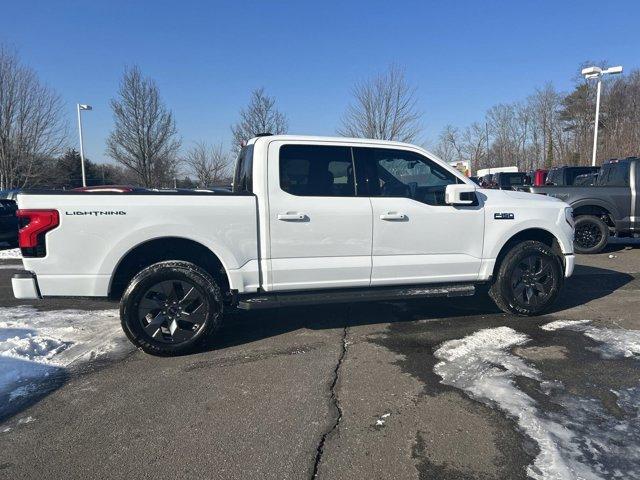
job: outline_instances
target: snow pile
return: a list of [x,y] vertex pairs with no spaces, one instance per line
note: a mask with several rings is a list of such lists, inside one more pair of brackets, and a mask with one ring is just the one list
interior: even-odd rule
[[124,335],[121,330],[117,310],[84,311],[80,310],[41,311],[30,306],[10,307],[0,308],[0,405],[31,395],[44,382],[63,372],[65,368],[77,363],[98,357],[114,350],[125,343]]
[[0,356],[4,356],[16,358],[23,358],[36,361],[48,361],[54,356],[66,348],[70,344],[54,338],[40,337],[30,333],[24,337],[16,336],[8,338],[0,343]]
[[595,327],[589,324],[590,320],[581,320],[579,321],[560,321],[552,322],[541,327],[543,329],[549,331],[553,331],[561,329],[568,329],[574,331],[579,332],[602,344],[592,349],[599,353],[602,357],[608,359],[615,358],[640,356],[640,331],[632,330]]
[[21,250],[18,248],[14,248],[16,249],[0,250],[0,260],[3,259],[22,259]]
[[[540,451],[534,462],[528,469],[529,476],[542,479],[553,478],[576,478],[576,473],[564,461],[559,450],[559,443],[570,443],[572,434],[563,427],[541,418],[535,401],[516,386],[513,378],[518,375],[540,381],[540,372],[527,364],[520,358],[509,353],[509,349],[530,341],[527,336],[508,327],[499,327],[479,331],[461,339],[445,342],[434,354],[440,361],[434,368],[435,373],[442,377],[442,383],[462,389],[473,398],[498,408],[517,420],[519,427],[538,444]],[[585,475],[581,472],[583,478],[598,478]]]
[[[513,347],[527,343],[531,338],[508,327],[499,327],[479,331],[461,339],[445,342],[433,353],[439,361],[433,369],[442,379],[442,383],[461,389],[472,398],[503,411],[517,422],[520,429],[538,444],[539,453],[526,472],[534,479],[550,479],[579,478],[587,480],[619,476],[623,478],[640,478],[640,431],[637,427],[638,415],[635,405],[640,401],[640,387],[616,393],[619,407],[630,415],[616,419],[603,408],[599,400],[570,395],[559,381],[544,381],[541,372],[510,352]],[[517,386],[515,377],[526,377],[539,383],[540,391],[561,409],[542,409],[538,402]],[[565,324],[576,328],[586,322]]]

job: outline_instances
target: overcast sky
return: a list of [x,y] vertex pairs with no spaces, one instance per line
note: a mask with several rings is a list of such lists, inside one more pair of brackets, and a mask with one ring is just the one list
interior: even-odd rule
[[105,140],[113,123],[108,100],[115,95],[124,65],[137,64],[158,83],[163,98],[176,115],[177,125],[186,147],[198,140],[231,144],[230,125],[254,88],[264,86],[290,120],[290,133],[334,135],[354,83],[383,70],[393,61],[406,67],[408,79],[418,87],[420,107],[424,113],[424,141],[433,141],[446,123],[462,126],[482,118],[485,110],[493,104],[523,99],[536,88],[551,80],[558,89],[570,89],[579,64],[590,59],[624,65],[627,70],[640,67],[640,1],[457,1],[440,2],[318,1],[210,2],[179,1],[3,1],[0,16],[0,40],[17,48],[23,61],[35,69],[43,81],[58,91],[68,105],[71,145],[76,144],[75,103],[90,103],[95,109],[85,115],[85,147],[88,158],[105,162]]

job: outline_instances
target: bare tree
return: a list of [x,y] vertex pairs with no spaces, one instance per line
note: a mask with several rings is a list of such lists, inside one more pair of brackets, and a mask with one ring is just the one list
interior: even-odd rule
[[214,146],[209,146],[203,142],[198,142],[189,150],[185,158],[185,162],[197,180],[198,187],[209,187],[229,178],[231,161],[229,153],[224,151],[222,144]]
[[261,133],[283,134],[287,132],[288,128],[288,121],[285,115],[276,108],[276,99],[267,95],[263,87],[252,91],[250,102],[248,106],[240,111],[240,120],[235,124],[231,128],[236,148],[240,148],[245,142]]
[[478,168],[477,165],[481,165],[487,160],[486,149],[486,127],[476,122],[475,122],[466,128],[462,136],[462,152],[464,159],[468,161],[471,169]]
[[43,175],[44,169],[39,167],[61,150],[66,136],[66,125],[62,113],[62,102],[58,94],[41,83],[33,70],[21,64],[15,51],[0,45],[0,189],[23,187],[29,184],[36,184]]
[[408,83],[403,69],[395,65],[391,65],[386,72],[356,85],[353,90],[354,102],[348,106],[342,120],[342,127],[337,131],[340,135],[352,137],[359,137],[407,142],[415,142],[422,130],[420,123],[422,115],[417,106],[416,88]]
[[451,125],[446,125],[440,134],[438,139],[438,143],[435,149],[435,153],[442,159],[448,162],[454,162],[462,159],[462,147],[459,129]]
[[162,101],[156,84],[152,79],[143,77],[139,68],[135,66],[125,70],[120,86],[117,99],[111,100],[115,126],[107,140],[107,155],[135,173],[141,185],[148,187],[165,186],[176,174],[179,161],[178,154],[181,142],[177,135],[177,130],[172,112],[168,110]]

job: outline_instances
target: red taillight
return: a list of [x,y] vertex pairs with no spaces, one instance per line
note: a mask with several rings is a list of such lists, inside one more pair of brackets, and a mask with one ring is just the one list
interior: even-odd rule
[[[18,209],[16,213],[20,224],[18,239],[20,248],[25,249],[36,249],[44,243],[44,234],[55,228],[59,225],[59,214],[57,210]],[[36,254],[31,256],[41,256]]]

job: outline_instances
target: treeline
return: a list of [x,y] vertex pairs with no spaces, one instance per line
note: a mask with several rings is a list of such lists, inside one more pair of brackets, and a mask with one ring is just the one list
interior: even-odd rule
[[[537,90],[524,100],[508,104],[498,104],[489,109],[482,120],[463,127],[447,125],[439,136],[435,153],[448,161],[469,161],[474,171],[480,168],[517,165],[521,170],[529,170],[557,165],[590,165],[592,157],[596,93],[596,83],[579,78],[570,92],[558,92],[551,83]],[[602,86],[597,154],[598,162],[611,158],[640,155],[640,71],[636,70],[628,74],[615,77],[605,77]]]
[[[125,69],[118,89],[111,101],[114,125],[106,140],[105,154],[114,160],[114,164],[97,164],[85,158],[87,184],[131,184],[149,187],[207,187],[229,184],[233,159],[246,141],[260,133],[282,134],[288,131],[288,117],[276,106],[276,100],[259,87],[252,92],[248,104],[239,111],[237,122],[230,127],[233,144],[227,150],[223,144],[202,140],[186,146],[179,134],[173,113],[165,104],[154,80],[145,76],[136,65]],[[497,105],[488,110],[483,119],[466,126],[446,126],[437,139],[434,152],[447,161],[469,161],[474,171],[479,168],[516,165],[523,170],[562,164],[577,165],[590,163],[595,105],[595,84],[579,79],[569,93],[559,92],[549,83],[522,101]],[[0,45],[0,190],[33,186],[72,188],[82,185],[79,154],[71,148],[74,129],[66,123],[61,96],[41,82],[34,71],[21,63],[16,51]],[[424,114],[418,107],[418,88],[407,81],[403,67],[392,65],[383,72],[356,84],[352,90],[352,100],[346,109],[336,133],[346,136],[421,143]],[[598,153],[599,159],[640,154],[640,70],[604,80],[602,94]]]

